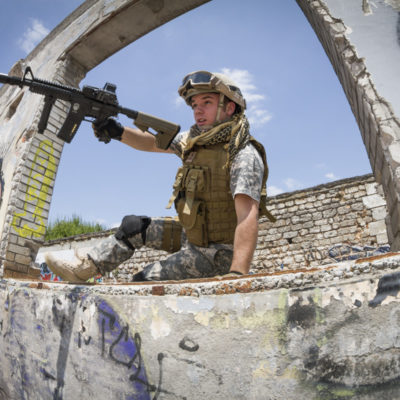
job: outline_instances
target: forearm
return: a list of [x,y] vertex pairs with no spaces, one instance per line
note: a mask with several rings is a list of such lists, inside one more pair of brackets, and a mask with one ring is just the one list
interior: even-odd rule
[[165,150],[159,149],[156,145],[155,136],[148,132],[144,132],[138,129],[128,127],[124,127],[124,131],[121,140],[121,142],[129,146],[138,150],[152,152],[165,152],[170,153],[170,150]]
[[[251,263],[257,243],[258,233],[258,203],[253,200],[247,200],[249,199],[246,195],[245,203],[239,199],[241,212],[238,213],[238,221],[234,238],[234,252],[230,271],[237,271],[246,274],[249,272]],[[236,205],[238,203],[235,199]]]

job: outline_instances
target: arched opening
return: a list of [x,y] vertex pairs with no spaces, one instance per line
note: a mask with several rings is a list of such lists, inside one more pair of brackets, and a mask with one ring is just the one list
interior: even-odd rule
[[[192,124],[191,111],[178,99],[177,88],[181,79],[186,73],[196,69],[222,70],[226,68],[240,80],[248,102],[248,114],[253,135],[266,146],[270,171],[267,192],[271,195],[301,189],[340,179],[369,173],[371,169],[355,120],[339,82],[319,41],[297,4],[291,0],[278,3],[256,2],[250,7],[240,2],[232,6],[231,2],[210,2],[176,19],[148,34],[109,58],[88,73],[82,84],[102,86],[106,79],[117,84],[117,94],[121,104],[153,114],[180,124],[186,131]],[[78,213],[92,220],[99,220],[109,227],[114,226],[127,214],[171,215],[165,209],[179,160],[174,157],[137,152],[119,143],[103,144],[95,140],[89,124],[82,125],[72,144],[65,146],[53,198],[50,218]],[[129,126],[133,123],[122,116],[120,120]]]
[[[135,108],[154,113],[168,119],[179,119],[183,110],[171,108],[171,100],[176,89],[176,83],[189,69],[197,69],[207,56],[212,56],[214,65],[207,65],[207,69],[216,69],[227,68],[242,81],[247,90],[249,98],[254,102],[248,113],[254,114],[253,134],[262,141],[264,132],[257,124],[264,125],[266,133],[280,132],[274,137],[272,133],[265,142],[272,172],[269,183],[273,192],[283,191],[280,185],[284,183],[289,190],[297,189],[300,185],[309,186],[322,181],[316,181],[308,184],[289,176],[293,171],[304,179],[309,177],[310,165],[306,162],[311,161],[314,169],[321,168],[319,176],[328,179],[343,178],[343,174],[330,170],[326,163],[327,159],[343,158],[345,152],[350,153],[351,166],[359,167],[362,163],[355,157],[353,149],[359,148],[364,167],[369,168],[356,131],[353,118],[345,101],[339,102],[335,99],[326,99],[328,91],[326,73],[321,74],[321,70],[305,56],[305,47],[298,45],[308,34],[313,43],[307,50],[322,49],[300,11],[292,2],[282,5],[277,15],[277,10],[264,3],[257,4],[259,11],[254,19],[254,8],[249,9],[244,6],[228,8],[235,15],[224,12],[227,24],[221,29],[221,19],[215,16],[221,14],[222,3],[212,2],[175,21],[177,25],[169,24],[163,26],[158,37],[154,32],[120,52],[122,66],[129,66],[118,70],[127,71],[119,76],[131,73],[129,53],[132,48],[137,60],[148,58],[156,60],[160,59],[168,61],[172,53],[170,45],[180,44],[178,51],[185,55],[184,61],[172,71],[159,63],[143,63],[142,73],[135,75],[130,82],[133,88],[141,88]],[[97,146],[103,146],[102,150],[94,151],[95,147],[90,130],[86,124],[86,131],[81,130],[75,142],[74,160],[85,160],[74,172],[72,163],[68,170],[74,176],[82,176],[82,171],[89,171],[95,164],[99,176],[82,179],[92,183],[92,193],[96,191],[95,200],[90,200],[86,206],[92,214],[94,204],[104,206],[97,200],[106,197],[96,188],[103,188],[103,193],[112,192],[112,208],[107,204],[103,209],[117,209],[121,211],[118,219],[109,218],[108,225],[115,225],[123,215],[131,212],[130,202],[138,204],[138,197],[145,207],[143,213],[155,214],[149,207],[149,198],[158,200],[157,208],[163,203],[159,184],[149,186],[148,165],[157,167],[153,174],[165,173],[159,181],[169,188],[170,184],[166,176],[171,176],[177,165],[173,160],[167,168],[156,165],[159,161],[151,155],[135,155],[138,159],[137,165],[120,161],[132,158],[130,149],[122,150],[118,143],[107,147],[96,143]],[[76,72],[76,79],[119,48],[141,36],[131,18],[144,13],[153,27],[163,22],[151,20],[163,10],[160,2],[146,2],[126,5],[104,23],[87,34],[84,39],[68,46],[63,57],[70,58],[66,68]],[[340,37],[328,30],[338,22],[331,18],[322,3],[316,2],[304,4],[299,2],[312,22],[319,21],[320,25],[313,24],[315,31],[325,33],[325,48],[335,47],[341,41],[346,39],[342,31]],[[257,62],[253,67],[255,72],[245,68],[254,55],[240,39],[253,43],[259,37],[253,33],[260,29],[242,29],[244,21],[253,28],[272,27],[272,31],[264,36],[268,39],[263,42],[258,40],[256,44]],[[124,185],[116,179],[125,168],[137,179],[136,184],[127,183],[126,187],[134,187],[127,192],[121,194],[120,187]],[[319,66],[324,65],[330,72],[335,93],[345,99],[325,56],[320,52],[321,57]],[[116,68],[111,66],[113,57],[87,75],[93,85],[92,77],[103,68],[109,68],[108,75],[112,76]],[[339,126],[344,121],[343,114],[350,120],[351,129],[355,134],[351,137],[359,144],[353,145],[349,140],[348,128]],[[282,155],[282,147],[277,139],[285,141],[286,154],[298,156],[293,166]],[[83,192],[74,180],[67,185],[74,198],[81,196]],[[385,177],[384,187],[392,187],[386,183],[391,176],[387,171],[387,167],[373,170],[381,181],[380,171]],[[131,104],[131,90],[121,92],[120,99],[121,104]],[[194,23],[183,34],[181,22],[188,17],[194,18]],[[298,135],[290,136],[293,131],[300,131],[298,121],[308,114],[307,123]],[[91,162],[87,155],[86,147],[99,156],[100,162]],[[202,47],[196,41],[202,31],[204,20],[208,23],[202,38],[206,46]],[[282,17],[288,19],[289,27],[281,29],[278,16],[280,10]],[[283,172],[280,183],[273,182],[273,170]],[[118,30],[128,20],[134,25],[123,34]],[[190,112],[186,109],[182,125],[190,126]],[[297,17],[305,24],[300,30],[291,24]],[[79,18],[92,4],[86,1],[79,10]],[[276,35],[293,46],[285,47],[275,40]],[[278,70],[271,58],[285,60]],[[338,59],[338,65],[348,69],[347,59]],[[335,155],[334,146],[335,142],[346,143],[345,147],[340,145]],[[125,86],[127,82],[123,77],[119,82],[115,80],[119,87]],[[311,141],[314,152],[308,153],[305,149]],[[346,110],[346,115],[338,111],[338,103]],[[321,158],[321,151],[323,147],[330,149]],[[272,79],[273,75],[280,77],[276,86]],[[147,190],[155,187],[156,192],[149,196]],[[162,43],[163,47],[151,46],[152,39],[153,43]],[[190,56],[192,49],[198,50],[195,57]],[[274,121],[283,121],[283,125],[276,125],[274,130]],[[179,38],[185,34],[186,41],[173,40]],[[232,63],[233,67],[223,67],[225,62]],[[310,86],[317,87],[317,92],[310,92]],[[338,133],[345,133],[343,139],[338,140]],[[317,111],[313,108],[314,104],[323,106]],[[328,119],[318,119],[323,112]],[[349,174],[351,175],[365,173],[365,170]],[[367,149],[369,155],[373,154],[370,145]],[[317,102],[307,102],[311,98],[317,98]],[[149,92],[161,94],[149,97]],[[110,35],[114,30],[119,32],[118,35]],[[383,164],[382,158],[373,157]],[[125,150],[127,158],[120,156]],[[106,171],[99,168],[107,164]],[[181,30],[178,36],[173,29]],[[299,60],[305,60],[305,64],[300,65]],[[135,212],[142,213],[142,209],[137,208]],[[125,210],[118,202],[125,203]],[[172,76],[168,79],[163,79],[167,74]],[[344,162],[337,164],[343,169]],[[303,78],[289,80],[294,76]],[[143,184],[138,180],[144,176]],[[294,98],[293,93],[302,95]],[[60,168],[59,180],[63,173]],[[61,194],[60,199],[68,198]],[[270,18],[266,24],[266,15]],[[225,36],[225,32],[234,33]],[[376,122],[372,114],[371,121]],[[143,75],[148,78],[143,82]],[[117,37],[118,45],[114,44]],[[266,92],[269,97],[263,97]],[[271,110],[277,113],[271,115]],[[113,147],[118,150],[113,153]],[[107,187],[105,181],[111,184]],[[146,191],[141,189],[146,185]],[[358,61],[356,57],[350,59]]]

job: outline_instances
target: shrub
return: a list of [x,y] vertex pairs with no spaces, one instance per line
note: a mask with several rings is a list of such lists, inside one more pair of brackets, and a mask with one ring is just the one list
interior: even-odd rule
[[103,231],[107,229],[106,227],[98,223],[87,222],[82,220],[79,216],[74,215],[70,218],[65,217],[62,219],[57,218],[56,221],[49,224],[46,231],[45,238],[46,241],[68,237],[87,233],[91,233]]

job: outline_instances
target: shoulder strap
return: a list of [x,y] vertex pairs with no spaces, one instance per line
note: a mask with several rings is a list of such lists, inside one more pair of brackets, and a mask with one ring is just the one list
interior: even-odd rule
[[266,216],[271,222],[275,222],[276,218],[269,212],[266,206],[266,200],[267,196],[266,185],[267,180],[269,171],[266,157],[266,153],[263,145],[254,138],[255,137],[250,136],[250,142],[256,149],[259,153],[263,161],[264,167],[264,173],[262,183],[262,187],[261,196],[260,200],[259,207],[260,216]]

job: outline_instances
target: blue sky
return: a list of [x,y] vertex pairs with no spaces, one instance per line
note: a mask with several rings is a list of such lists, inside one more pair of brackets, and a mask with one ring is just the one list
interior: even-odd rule
[[[230,74],[242,89],[247,100],[251,132],[266,147],[270,172],[268,183],[269,195],[301,189],[336,180],[371,173],[371,168],[355,120],[336,75],[315,34],[294,0],[254,0],[247,2],[240,0],[214,0],[168,23],[128,46],[88,73],[82,84],[102,87],[106,81],[116,83],[119,104],[176,122],[186,131],[192,124],[191,110],[178,98],[177,89],[183,76],[194,70],[203,69]],[[107,145],[97,142],[88,123],[83,123],[72,143],[65,145],[58,172],[50,213],[50,220],[76,214],[89,221],[98,221],[109,227],[117,225],[125,214],[144,214],[152,216],[175,215],[174,211],[165,210],[180,159],[172,155],[142,153],[116,142]],[[7,73],[16,61],[25,57],[39,41],[82,2],[74,0],[0,0],[1,45],[0,72]],[[124,125],[132,122],[122,116],[120,120]]]

